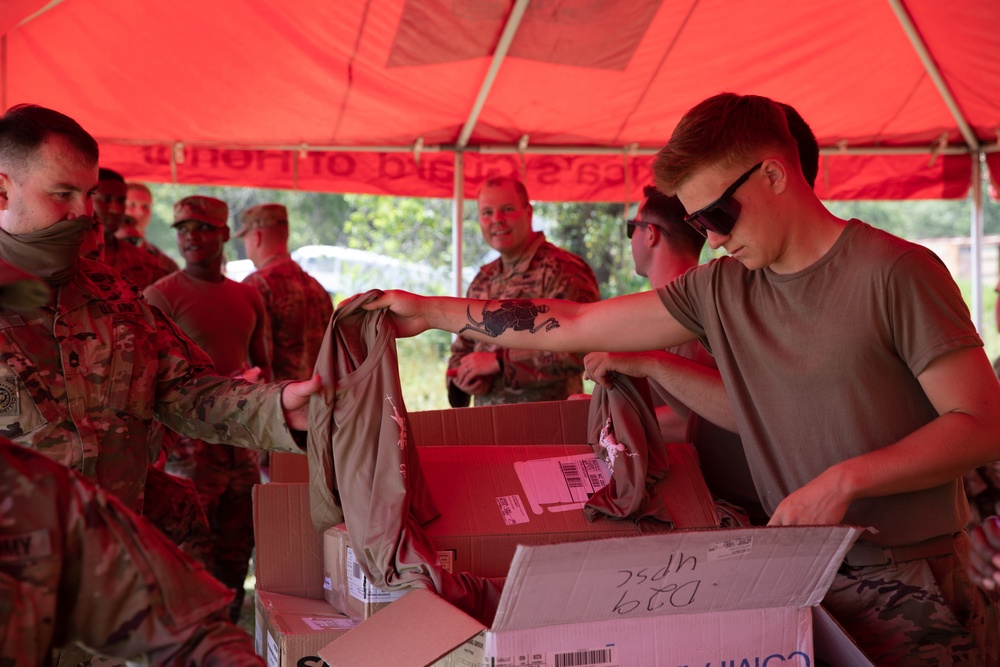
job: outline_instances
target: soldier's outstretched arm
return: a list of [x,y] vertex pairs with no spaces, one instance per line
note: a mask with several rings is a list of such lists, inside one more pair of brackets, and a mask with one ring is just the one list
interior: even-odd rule
[[424,297],[401,291],[392,290],[362,306],[366,309],[388,308],[394,315],[398,337],[414,336],[428,329],[441,329],[479,340],[487,340],[504,347],[562,352],[614,351],[641,351],[665,348],[692,340],[695,336],[672,317],[654,292],[643,292],[590,303],[580,303],[562,300],[542,299],[487,301],[448,297]]

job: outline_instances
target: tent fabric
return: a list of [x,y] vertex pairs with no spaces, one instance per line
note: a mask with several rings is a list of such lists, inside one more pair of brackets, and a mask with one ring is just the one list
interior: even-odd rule
[[[68,112],[101,141],[103,163],[134,179],[418,196],[452,196],[456,148],[468,119],[474,120],[464,150],[464,188],[471,193],[489,173],[522,173],[534,198],[548,200],[635,201],[648,181],[652,154],[663,145],[682,114],[701,99],[722,91],[762,94],[795,106],[814,129],[824,153],[819,190],[828,199],[963,198],[969,191],[972,159],[956,115],[965,120],[976,143],[995,151],[1000,119],[1000,3],[990,0],[942,3],[937,0],[774,0],[765,4],[744,0],[529,0],[478,114],[476,103],[515,5],[514,0],[400,0],[265,2],[250,0],[8,0],[0,5],[0,99],[4,107],[29,101]],[[930,72],[903,26],[908,19],[934,65]]]

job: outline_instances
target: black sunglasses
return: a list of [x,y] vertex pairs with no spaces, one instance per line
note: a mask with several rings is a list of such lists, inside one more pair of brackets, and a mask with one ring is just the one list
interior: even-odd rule
[[626,233],[628,239],[632,239],[636,227],[645,227],[652,226],[660,228],[665,233],[667,232],[661,226],[651,222],[647,222],[638,219],[626,220]]
[[752,167],[735,181],[719,198],[701,209],[685,216],[684,220],[705,237],[709,231],[721,235],[729,235],[739,216],[741,209],[740,203],[732,198],[737,189],[757,170],[763,165],[762,161]]

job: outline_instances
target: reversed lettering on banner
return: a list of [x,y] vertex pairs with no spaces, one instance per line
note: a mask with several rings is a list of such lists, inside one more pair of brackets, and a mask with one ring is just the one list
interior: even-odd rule
[[[277,187],[332,192],[352,192],[395,196],[448,197],[453,196],[455,156],[451,151],[425,152],[417,161],[407,152],[352,152],[317,150],[295,151],[184,146],[184,160],[173,163],[174,145],[121,146],[111,145],[108,165],[128,173],[140,173],[153,180],[172,178],[175,169],[177,181],[216,184],[237,182],[252,187]],[[469,152],[464,157],[464,188],[467,193],[476,193],[483,182],[492,177],[514,175],[522,177],[533,198],[566,201],[617,201],[640,198],[642,187],[652,181],[650,154],[629,157],[627,169],[620,155],[528,155],[523,157],[513,154],[486,155]]]

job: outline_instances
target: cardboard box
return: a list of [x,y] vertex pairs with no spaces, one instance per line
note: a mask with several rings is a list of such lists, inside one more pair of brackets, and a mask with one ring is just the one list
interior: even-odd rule
[[376,588],[368,581],[356,559],[350,544],[345,524],[340,524],[324,531],[324,588],[325,600],[334,608],[340,611],[353,620],[360,621],[366,619],[400,598],[410,591],[383,591]]
[[[442,515],[425,526],[425,530],[440,551],[451,551],[455,569],[487,577],[503,577],[507,572],[517,544],[539,544],[638,535],[633,522],[600,518],[590,523],[581,511],[589,495],[606,484],[610,473],[589,445],[535,445],[531,446],[429,447],[418,449],[425,480]],[[671,470],[660,485],[676,529],[718,527],[719,518],[690,444],[669,445]],[[646,529],[657,530],[655,523],[648,522]]]
[[270,473],[269,482],[280,483],[308,483],[308,458],[305,453],[297,454],[286,452],[271,452],[269,456],[270,462]]
[[307,484],[268,483],[256,485],[253,491],[254,532],[256,553],[254,561],[257,590],[319,600],[323,600],[323,535],[315,531],[309,512],[310,497]]
[[[413,442],[420,446],[497,445],[587,444],[587,429],[589,400],[569,401],[557,401],[413,412],[409,413]],[[270,454],[270,481],[280,483],[308,483],[308,464],[306,455],[275,452]]]
[[[696,531],[629,538],[519,547],[509,571],[494,624],[488,630],[436,596],[415,590],[318,652],[331,667],[360,664],[420,664],[534,666],[570,665],[595,667],[717,665],[816,665],[816,646],[834,650],[832,665],[872,665],[819,606],[844,556],[861,531],[847,525]],[[400,627],[408,627],[413,636],[396,637]]]
[[302,667],[323,664],[317,651],[358,625],[322,601],[259,591],[256,598],[256,615],[255,644],[258,655],[264,658],[269,667]]
[[533,445],[588,444],[587,430],[590,400],[566,400],[416,412],[409,414],[415,442],[418,446],[504,445]]
[[[589,494],[606,484],[610,472],[588,445],[537,445],[524,447],[504,446],[420,447],[419,452],[424,478],[442,515],[424,527],[447,570],[487,577],[505,577],[518,544],[543,544],[614,537],[634,537],[640,534],[632,522],[600,518],[592,522],[583,515],[583,506]],[[354,561],[345,527],[337,526],[324,533],[324,589],[327,602],[353,619],[364,620],[402,595],[378,590],[369,583]],[[671,471],[660,484],[677,529],[718,527],[718,516],[699,470],[693,448],[686,444],[669,445]],[[648,523],[646,530],[669,530],[667,524]]]

